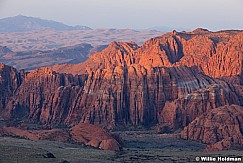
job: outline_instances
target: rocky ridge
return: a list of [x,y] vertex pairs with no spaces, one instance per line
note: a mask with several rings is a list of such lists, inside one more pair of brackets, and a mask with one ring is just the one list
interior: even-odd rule
[[[14,91],[13,96],[2,110],[4,110],[4,119],[26,119],[32,122],[36,122],[48,127],[52,127],[60,125],[69,126],[73,126],[79,123],[87,123],[96,124],[108,128],[116,128],[132,126],[152,126],[158,124],[168,124],[167,132],[172,132],[190,125],[196,118],[203,114],[207,114],[219,107],[233,104],[239,106],[243,106],[242,71],[243,31],[226,31],[212,32],[202,29],[197,29],[191,32],[178,32],[174,31],[159,37],[148,40],[145,44],[140,47],[133,42],[122,43],[120,42],[112,42],[107,48],[100,52],[91,55],[88,60],[82,63],[71,65],[67,64],[37,69],[26,76],[20,86]],[[188,136],[187,139],[193,139],[193,136]],[[243,136],[240,131],[237,136]],[[240,119],[239,124],[243,123]]]
[[[108,48],[101,52],[92,55],[86,63],[88,65],[87,68],[91,68],[90,62],[96,63],[102,65],[102,68],[113,68],[117,66],[131,66],[134,64],[138,64],[146,68],[150,66],[155,67],[160,67],[164,66],[167,67],[184,66],[191,67],[195,66],[204,73],[209,76],[214,78],[227,77],[238,75],[241,75],[242,55],[243,31],[227,31],[211,32],[201,29],[197,29],[192,32],[175,32],[168,33],[159,37],[153,38],[147,41],[140,48],[133,42],[128,43],[114,42],[111,43]],[[74,72],[68,70],[67,73],[79,74],[83,74],[83,67],[80,65],[86,65],[82,62],[79,66],[80,68]],[[60,69],[62,65],[53,68],[54,71],[62,72]],[[119,58],[115,58],[111,56],[122,56]],[[109,65],[106,61],[111,62]],[[69,66],[75,66],[74,64]]]

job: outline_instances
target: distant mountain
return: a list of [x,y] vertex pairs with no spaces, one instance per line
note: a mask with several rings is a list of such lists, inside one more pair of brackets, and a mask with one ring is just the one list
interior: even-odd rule
[[91,30],[91,28],[84,26],[69,26],[59,22],[48,20],[41,19],[39,18],[23,16],[24,15],[19,15],[17,16],[0,19],[0,32],[26,32],[38,30]]

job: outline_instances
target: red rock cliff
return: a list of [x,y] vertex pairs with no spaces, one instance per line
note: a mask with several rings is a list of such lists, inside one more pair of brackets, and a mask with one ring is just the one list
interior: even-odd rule
[[25,75],[24,71],[20,71],[22,72],[20,73],[15,69],[14,68],[0,63],[0,112],[4,110],[8,102],[14,94],[14,93],[20,85]]
[[81,122],[85,122],[102,125],[108,127],[133,125],[152,125],[158,123],[170,123],[171,129],[175,129],[186,126],[199,115],[214,108],[229,104],[243,105],[242,94],[237,90],[235,85],[216,78],[223,78],[227,81],[232,80],[231,77],[236,77],[235,82],[240,88],[242,69],[242,42],[243,31],[230,31],[210,32],[206,30],[198,29],[192,32],[176,32],[168,33],[162,36],[148,40],[143,46],[139,47],[133,42],[124,43],[118,42],[112,42],[109,47],[102,51],[92,55],[88,60],[82,63],[73,65],[58,65],[51,67],[39,69],[29,74],[15,93],[12,99],[8,103],[8,116],[13,118],[18,117],[20,118],[25,117],[31,121],[38,122],[49,125],[73,125]]

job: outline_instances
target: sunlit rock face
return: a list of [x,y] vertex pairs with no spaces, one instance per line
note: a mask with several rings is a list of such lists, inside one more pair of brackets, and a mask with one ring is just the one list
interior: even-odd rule
[[[41,68],[29,73],[23,77],[15,69],[12,73],[18,77],[10,75],[12,79],[4,84],[9,90],[9,95],[5,95],[5,103],[2,107],[4,118],[7,119],[16,118],[39,123],[47,127],[60,126],[72,126],[81,122],[95,124],[109,128],[115,128],[133,126],[152,126],[158,124],[168,124],[168,133],[189,125],[194,120],[203,114],[222,106],[234,104],[242,107],[242,55],[243,31],[226,31],[212,32],[202,29],[197,29],[191,32],[171,32],[159,37],[148,40],[145,44],[140,47],[135,42],[112,42],[106,49],[92,55],[84,62],[77,64],[67,64]],[[11,75],[11,70],[7,72]]]

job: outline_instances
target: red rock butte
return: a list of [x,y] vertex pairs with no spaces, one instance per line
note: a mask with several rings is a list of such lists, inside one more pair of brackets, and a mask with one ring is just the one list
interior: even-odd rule
[[[113,42],[105,49],[92,55],[84,62],[77,64],[64,64],[41,68],[29,73],[19,72],[11,67],[1,65],[0,78],[1,101],[0,106],[1,113],[3,119],[22,119],[52,127],[60,125],[73,126],[79,123],[89,123],[108,128],[125,128],[129,126],[150,126],[167,124],[167,132],[172,132],[184,128],[182,138],[202,140],[206,143],[216,143],[222,141],[226,141],[222,132],[217,132],[222,136],[212,142],[210,136],[205,136],[208,132],[193,132],[197,125],[195,121],[199,118],[200,122],[204,122],[211,113],[219,114],[224,111],[225,119],[231,122],[221,125],[226,126],[237,118],[238,132],[228,132],[227,139],[232,140],[230,146],[233,146],[242,141],[243,127],[242,115],[243,97],[242,55],[243,49],[243,31],[235,30],[213,32],[203,29],[197,29],[191,32],[173,32],[148,40],[140,48],[135,42]],[[210,146],[206,149],[221,149],[221,147]],[[229,111],[237,115],[226,114]]]

